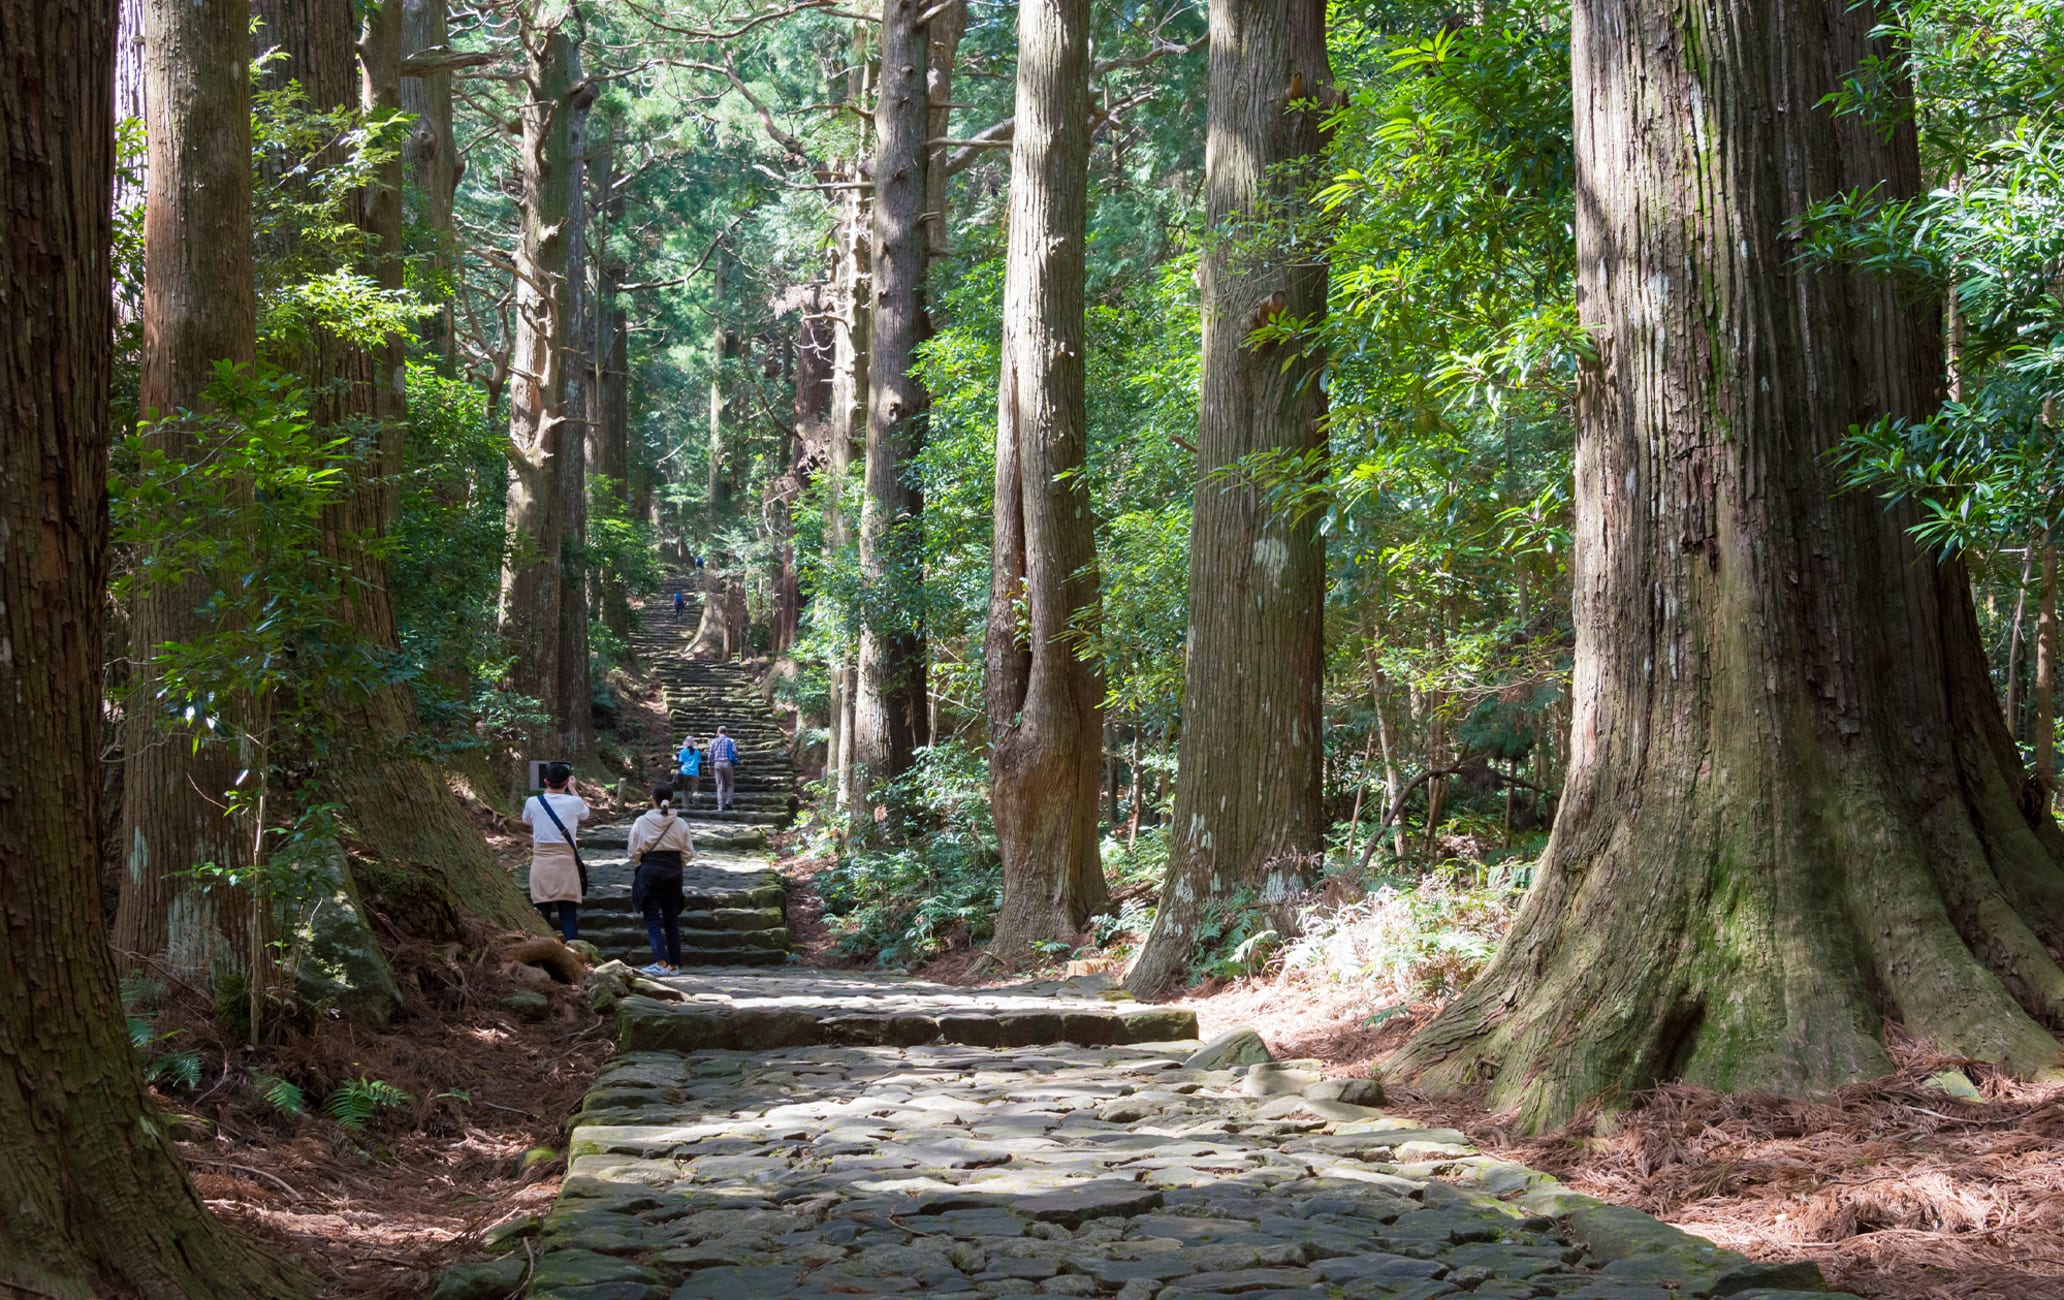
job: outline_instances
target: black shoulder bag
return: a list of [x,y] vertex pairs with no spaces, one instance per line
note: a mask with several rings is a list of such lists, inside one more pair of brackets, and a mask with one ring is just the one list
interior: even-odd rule
[[[655,848],[644,850],[634,871],[633,886],[633,907],[642,913],[647,895],[653,886],[681,880],[684,868],[684,853],[682,849]],[[677,818],[668,820],[666,829],[661,832],[661,842],[676,827],[683,824]]]
[[575,860],[580,884],[583,897],[589,890],[589,879],[587,869],[579,853],[576,838],[567,828],[554,809],[546,795],[540,794],[535,797],[550,820],[566,840],[572,850]]

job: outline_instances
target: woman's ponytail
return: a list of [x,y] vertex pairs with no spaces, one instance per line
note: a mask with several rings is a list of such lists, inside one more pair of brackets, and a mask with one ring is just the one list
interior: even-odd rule
[[654,806],[668,816],[672,816],[671,801],[675,793],[674,786],[667,784],[661,784],[652,787],[651,794]]

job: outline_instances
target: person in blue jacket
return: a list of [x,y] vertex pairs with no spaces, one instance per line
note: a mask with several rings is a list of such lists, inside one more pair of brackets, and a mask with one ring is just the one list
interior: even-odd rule
[[692,736],[684,739],[677,757],[678,785],[686,791],[691,805],[699,799],[699,789],[703,768],[703,756]]

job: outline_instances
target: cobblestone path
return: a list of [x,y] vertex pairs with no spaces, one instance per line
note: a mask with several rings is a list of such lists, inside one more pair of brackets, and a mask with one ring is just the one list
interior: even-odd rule
[[[1371,1081],[1327,1080],[1299,1063],[1268,1061],[1252,1035],[1199,1047],[1186,1012],[1140,1006],[1068,983],[975,993],[891,978],[790,970],[694,972],[616,1002],[627,1049],[604,1069],[572,1127],[569,1172],[557,1204],[524,1250],[484,1267],[542,1300],[769,1300],[925,1293],[932,1300],[1069,1295],[1145,1300],[1311,1297],[1429,1300],[1442,1296],[1645,1300],[1732,1295],[1748,1300],[1797,1300],[1822,1293],[1811,1265],[1756,1266],[1636,1212],[1579,1197],[1544,1175],[1478,1155],[1460,1135],[1383,1114]],[[464,1270],[447,1275],[446,1300],[506,1291],[460,1291]],[[1174,1030],[1179,1040],[1116,1042],[1129,1034]],[[1034,1034],[1102,1041],[1019,1043]],[[1010,1045],[949,1041],[957,1034]]]

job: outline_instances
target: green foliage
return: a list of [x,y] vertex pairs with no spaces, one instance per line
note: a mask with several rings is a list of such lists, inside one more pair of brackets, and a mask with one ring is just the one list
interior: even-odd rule
[[1474,883],[1453,868],[1418,878],[1383,881],[1361,898],[1337,907],[1311,907],[1301,919],[1301,934],[1282,951],[1282,965],[1286,975],[1359,990],[1373,1003],[1449,999],[1468,985],[1490,959],[1515,917],[1527,875],[1493,870]]
[[253,1089],[278,1113],[295,1118],[303,1117],[307,1112],[307,1101],[304,1091],[294,1084],[278,1077],[258,1072],[252,1079]]
[[1926,164],[1942,183],[1911,200],[1860,190],[1815,204],[1802,224],[1805,257],[1813,264],[1845,263],[1895,278],[1915,293],[1950,298],[1955,308],[1955,368],[1961,391],[1922,419],[1883,417],[1852,430],[1842,454],[1849,483],[1915,506],[1914,532],[1926,545],[1981,556],[2064,523],[2064,462],[2059,462],[2056,403],[2064,394],[2064,297],[2058,293],[2057,268],[2064,260],[2064,138],[2056,124],[2064,102],[2064,5],[2055,0],[1911,0],[1893,8],[1879,33],[1898,54],[1873,56],[1831,103],[1888,128],[1910,80]]
[[944,953],[951,944],[979,943],[989,938],[1001,899],[1001,863],[988,810],[986,764],[968,747],[950,742],[922,751],[914,770],[885,790],[883,806],[925,810],[938,816],[937,827],[903,845],[851,848],[816,878],[828,921],[844,952],[892,967],[911,967]]
[[130,974],[120,982],[120,999],[124,1009],[126,1032],[147,1083],[192,1092],[200,1086],[201,1063],[198,1051],[190,1048],[167,1050],[167,1046],[185,1035],[183,1030],[160,1031],[155,1024],[156,1012],[163,1002],[166,990],[163,983]]
[[[353,456],[350,441],[309,423],[306,393],[292,378],[272,370],[222,364],[199,411],[147,413],[154,422],[120,444],[112,490],[115,539],[124,559],[113,581],[117,600],[132,601],[148,593],[178,591],[205,615],[205,632],[190,640],[147,647],[157,670],[156,695],[124,701],[161,733],[180,737],[191,747],[235,745],[245,758],[244,776],[224,796],[233,815],[253,814],[272,789],[271,748],[286,736],[303,756],[319,760],[333,744],[329,703],[341,692],[365,692],[392,678],[395,666],[351,627],[344,618],[352,576],[344,547],[371,544],[337,527],[331,514],[350,490]],[[200,869],[233,877],[245,864],[217,863]]]
[[352,1130],[360,1129],[380,1111],[400,1108],[413,1101],[411,1095],[392,1084],[382,1080],[369,1079],[363,1075],[355,1079],[347,1079],[337,1086],[324,1101],[324,1111],[343,1127]]
[[508,665],[496,632],[496,609],[505,529],[506,429],[496,426],[477,387],[413,363],[407,370],[407,455],[389,570],[403,658],[409,666],[427,743],[433,754],[468,749],[483,742],[476,721],[491,739],[528,735],[536,704],[491,689]]
[[950,943],[982,943],[990,937],[1001,898],[1001,866],[993,847],[968,834],[948,831],[927,838],[919,848],[853,849],[816,879],[825,906],[827,918],[843,952],[888,967],[910,968],[945,952]]
[[1207,900],[1197,921],[1191,963],[1191,975],[1231,979],[1260,972],[1282,939],[1276,927],[1275,908],[1262,905],[1251,891],[1241,890],[1224,897]]

